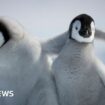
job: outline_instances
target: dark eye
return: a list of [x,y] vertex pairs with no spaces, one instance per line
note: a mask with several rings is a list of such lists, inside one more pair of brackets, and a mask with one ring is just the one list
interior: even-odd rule
[[75,27],[76,30],[78,30],[78,27]]

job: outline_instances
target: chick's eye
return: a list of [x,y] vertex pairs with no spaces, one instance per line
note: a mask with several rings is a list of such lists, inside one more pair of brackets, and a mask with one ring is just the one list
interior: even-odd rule
[[76,31],[80,30],[81,24],[82,23],[78,20],[76,20],[73,24],[73,29]]
[[78,27],[75,27],[76,30],[78,30]]

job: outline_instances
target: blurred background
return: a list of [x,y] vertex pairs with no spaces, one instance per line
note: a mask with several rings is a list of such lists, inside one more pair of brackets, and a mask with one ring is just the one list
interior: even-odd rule
[[[0,16],[7,16],[12,18],[20,22],[26,29],[30,34],[35,36],[40,38],[38,39],[46,39],[51,38],[60,34],[68,30],[70,22],[75,16],[82,13],[86,13],[90,15],[94,18],[95,22],[97,28],[105,32],[105,0],[77,0],[79,1],[75,0],[0,0]],[[96,41],[95,44],[96,51],[99,57],[105,62],[105,43],[101,41]]]

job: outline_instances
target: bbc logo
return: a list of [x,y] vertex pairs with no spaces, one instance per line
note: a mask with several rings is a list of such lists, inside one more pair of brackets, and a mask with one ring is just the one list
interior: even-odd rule
[[3,91],[5,90],[0,90],[0,97],[14,97],[14,91],[12,90],[7,90]]

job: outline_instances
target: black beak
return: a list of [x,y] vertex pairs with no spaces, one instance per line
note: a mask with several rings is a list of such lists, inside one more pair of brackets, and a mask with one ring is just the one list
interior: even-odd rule
[[80,30],[79,33],[81,36],[86,37],[90,37],[91,35],[91,31],[87,29],[82,29],[84,30]]

